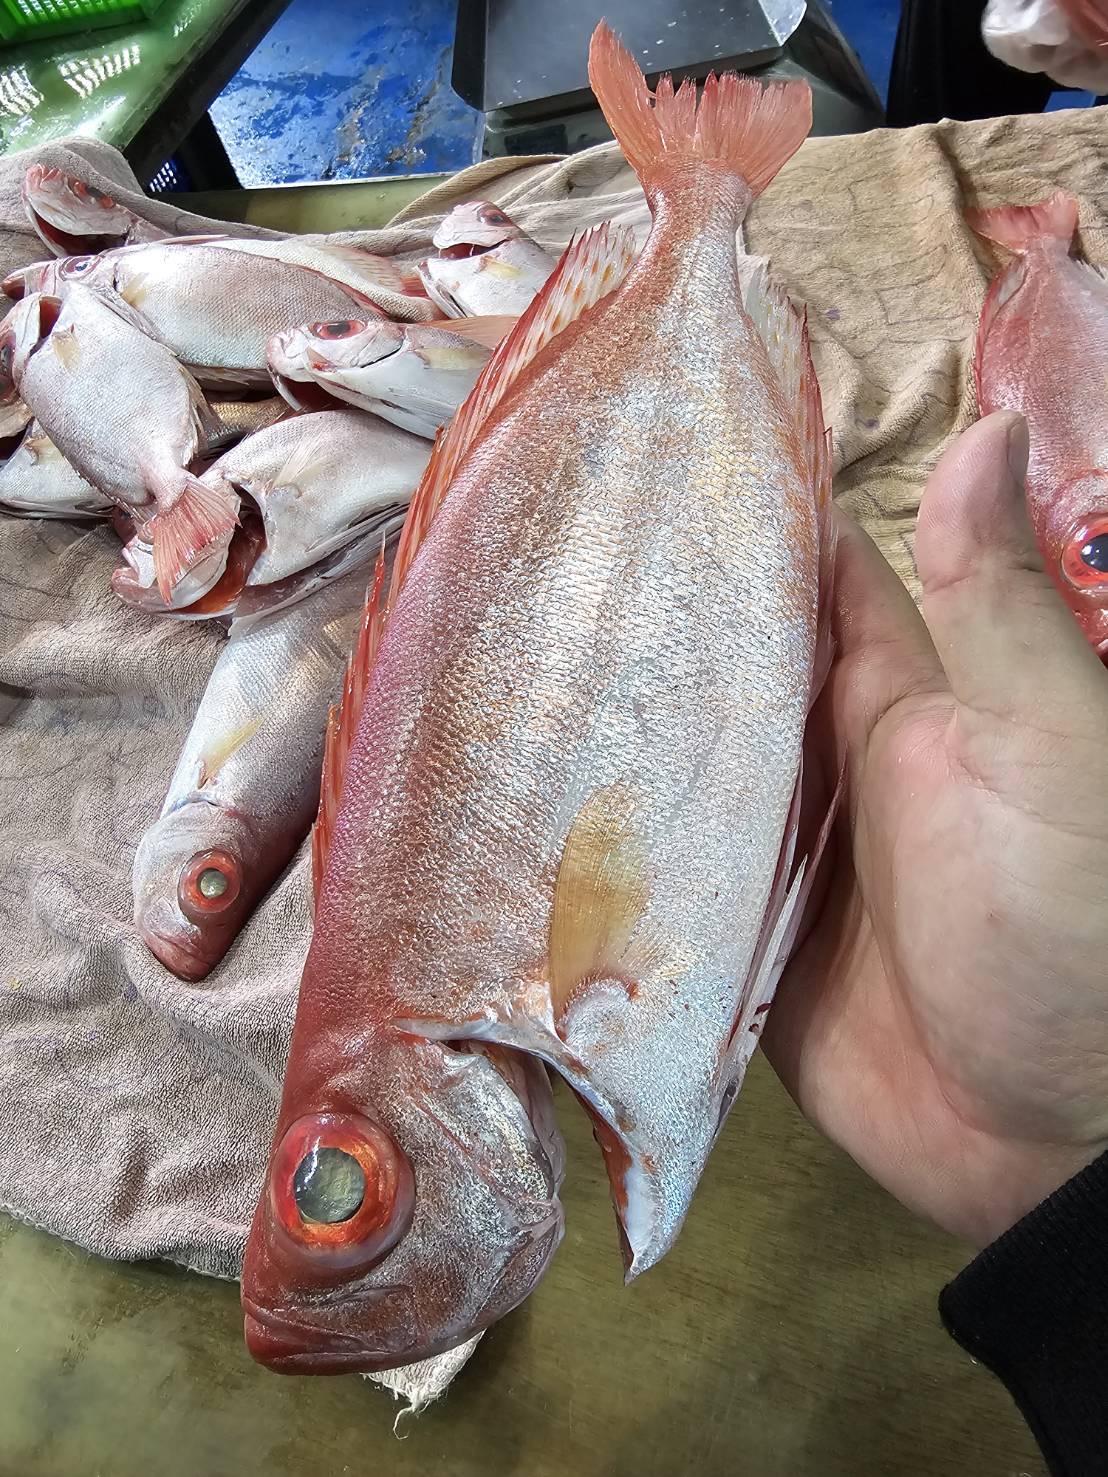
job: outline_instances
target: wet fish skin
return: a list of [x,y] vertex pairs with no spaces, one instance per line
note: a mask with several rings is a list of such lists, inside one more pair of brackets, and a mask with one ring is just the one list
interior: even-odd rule
[[14,516],[60,518],[105,518],[110,516],[113,506],[112,502],[84,479],[66,460],[45,434],[37,422],[31,421],[19,444],[0,469],[0,511]]
[[[734,240],[742,215],[811,128],[807,86],[710,78],[696,122],[692,84],[678,95],[663,81],[653,107],[636,65],[602,25],[594,38],[593,88],[647,192],[655,221],[646,248],[617,288],[594,297],[629,260],[630,244],[601,231],[576,242],[444,434],[410,517],[435,518],[391,604],[342,769],[268,1179],[250,1235],[243,1280],[247,1343],[255,1357],[280,1368],[367,1368],[448,1346],[528,1295],[557,1243],[527,1217],[513,1157],[498,1134],[500,1108],[481,1079],[457,1113],[440,1114],[441,1086],[417,1062],[449,1062],[461,1041],[550,1062],[588,1107],[603,1146],[631,1276],[656,1263],[675,1238],[720,1123],[736,1094],[801,908],[806,865],[795,853],[804,727],[826,660],[826,599],[831,561],[829,456],[805,331],[790,306],[757,277],[741,299]],[[354,1114],[390,1133],[390,1161],[408,1161],[416,1189],[407,1228],[387,1250],[330,1227],[331,1264],[305,1228],[290,1242],[287,1216],[301,1123],[318,1124],[331,1110]],[[473,1197],[493,1183],[505,1210],[479,1226],[467,1214]],[[531,1200],[553,1216],[554,1190],[531,1153]],[[443,1139],[450,1143],[454,1178],[442,1179]],[[424,1119],[434,1109],[446,1129],[436,1137]]]
[[23,182],[22,197],[31,223],[40,239],[56,257],[69,256],[142,242],[151,242],[168,237],[170,233],[143,219],[108,194],[59,168],[36,163],[28,168]]
[[217,579],[237,520],[238,500],[229,490],[203,487],[189,469],[205,448],[220,436],[220,425],[195,382],[162,344],[149,336],[143,319],[123,301],[110,302],[88,289],[73,288],[63,301],[37,293],[21,300],[0,326],[0,399],[12,384],[56,447],[83,478],[134,516],[153,546],[162,595],[167,601],[182,578],[203,563]]
[[[360,570],[319,591],[312,599],[243,628],[233,626],[217,661],[174,772],[160,817],[141,838],[134,862],[135,925],[148,946],[167,968],[185,980],[202,980],[226,953],[265,892],[291,859],[309,829],[317,804],[327,711],[337,692],[364,601],[367,574]],[[227,884],[222,894],[205,898],[198,879],[210,870]]]
[[432,239],[439,252],[419,264],[419,274],[430,298],[450,317],[522,313],[553,271],[558,258],[545,251],[499,208],[486,200],[462,203],[446,216]]
[[309,566],[357,536],[372,521],[406,506],[426,464],[430,449],[425,441],[349,406],[285,419],[245,439],[221,457],[201,477],[203,484],[248,496],[261,514],[267,538],[246,582],[250,585],[270,585]]
[[1015,253],[1015,258],[994,279],[982,309],[975,354],[975,373],[981,414],[1004,408],[1026,416],[1030,434],[1030,456],[1026,482],[1028,510],[1047,571],[1102,660],[1108,661],[1108,435],[1100,391],[1108,375],[1108,282],[1100,272],[1070,255],[1078,217],[1077,200],[1061,191],[1038,204],[966,212],[975,231]]
[[472,387],[495,345],[515,320],[507,318],[457,321],[467,324],[480,322],[489,325],[486,343],[437,325],[402,325],[385,320],[369,321],[355,319],[301,326],[275,335],[268,347],[269,368],[280,392],[295,409],[313,409],[317,391],[372,413],[428,440],[449,420]]

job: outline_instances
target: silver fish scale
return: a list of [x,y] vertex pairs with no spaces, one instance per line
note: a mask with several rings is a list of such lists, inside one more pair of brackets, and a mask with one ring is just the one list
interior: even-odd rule
[[[315,947],[336,965],[331,987],[340,999],[374,981],[378,1004],[429,1036],[484,1035],[548,1058],[617,1130],[632,1157],[631,1202],[624,1216],[638,1268],[658,1259],[676,1233],[717,1127],[724,1056],[764,914],[797,777],[815,639],[817,542],[812,492],[802,483],[782,397],[748,319],[737,314],[733,234],[707,232],[681,262],[649,248],[626,284],[587,324],[569,329],[475,447],[455,482],[401,599],[381,651],[332,854],[341,881],[319,910]],[[554,882],[570,824],[586,800],[613,784],[634,797],[636,838],[647,856],[651,898],[643,925],[660,946],[634,992],[602,980],[576,997],[558,1034],[550,1007],[546,959]]]

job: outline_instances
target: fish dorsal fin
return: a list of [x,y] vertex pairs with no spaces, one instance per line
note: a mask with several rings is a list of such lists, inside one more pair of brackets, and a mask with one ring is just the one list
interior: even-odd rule
[[594,981],[622,977],[632,964],[632,938],[647,912],[650,891],[645,853],[635,828],[636,808],[634,797],[626,787],[617,783],[598,788],[577,811],[568,831],[556,879],[549,932],[549,987],[555,1021],[564,1016],[574,994]]
[[557,334],[620,283],[630,264],[634,250],[632,232],[604,224],[571,241],[552,276],[492,355],[452,421],[437,434],[430,460],[410,505],[397,548],[387,600],[384,595],[385,561],[381,554],[339,707],[329,718],[319,814],[313,834],[313,868],[317,900],[325,868],[347,762],[373,666],[392,607],[457,470],[486,423],[525,368]]
[[816,510],[819,542],[819,634],[812,694],[818,693],[830,663],[830,603],[834,558],[831,436],[824,423],[821,393],[812,358],[806,314],[799,314],[784,291],[771,282],[764,266],[760,266],[749,278],[744,306],[767,350],[769,359],[787,404],[793,412],[802,471],[812,492]]
[[341,698],[330,710],[326,729],[319,809],[312,833],[312,871],[314,899],[317,905],[328,858],[347,760],[382,632],[386,576],[386,552],[382,544],[351,659],[347,666]]

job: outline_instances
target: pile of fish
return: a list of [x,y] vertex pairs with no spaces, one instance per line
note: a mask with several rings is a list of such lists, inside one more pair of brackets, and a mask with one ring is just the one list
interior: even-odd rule
[[407,506],[428,462],[432,439],[473,387],[491,352],[556,264],[494,205],[476,201],[460,207],[442,224],[442,253],[410,271],[387,259],[311,236],[261,241],[215,236],[168,237],[114,200],[55,169],[33,166],[25,177],[24,198],[33,227],[56,256],[10,274],[2,289],[14,301],[0,329],[0,511],[11,515],[111,520],[123,546],[110,584],[117,598],[146,613],[176,620],[219,620],[230,630],[169,787],[162,815],[139,844],[134,873],[136,924],[152,951],[172,970],[191,981],[207,975],[305,836],[317,806],[327,711],[339,687],[374,560],[383,547],[390,558]]
[[[628,1277],[655,1265],[675,1241],[711,1147],[740,1087],[795,936],[833,812],[801,821],[805,729],[831,659],[832,462],[805,322],[762,270],[739,270],[736,229],[812,126],[808,86],[725,75],[649,91],[638,66],[603,23],[592,37],[589,80],[654,215],[643,252],[609,225],[585,233],[556,262],[494,205],[473,201],[448,216],[417,273],[322,240],[163,239],[111,200],[47,170],[28,175],[27,208],[55,257],[6,279],[15,304],[0,330],[0,433],[9,439],[0,502],[30,515],[112,517],[126,543],[112,585],[120,600],[169,619],[222,619],[230,632],[134,873],[137,924],[153,951],[178,975],[197,980],[221,957],[312,823],[315,912],[279,1116],[242,1275],[246,1338],[254,1357],[281,1371],[381,1370],[437,1356],[470,1340],[534,1290],[562,1238],[562,1154],[547,1068],[561,1075],[591,1118],[609,1175]],[[1025,409],[1032,423],[1031,508],[1051,568],[1095,645],[1108,649],[1108,480],[1096,415],[1065,378],[1075,344],[1096,367],[1108,297],[1103,278],[1068,257],[1077,205],[1061,194],[1039,206],[979,212],[975,228],[1017,253],[985,303],[975,364],[981,405]]]

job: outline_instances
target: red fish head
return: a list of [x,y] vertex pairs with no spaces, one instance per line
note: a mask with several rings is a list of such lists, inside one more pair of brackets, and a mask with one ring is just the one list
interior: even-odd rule
[[11,405],[18,397],[18,383],[31,356],[48,336],[57,321],[62,303],[56,298],[36,293],[17,302],[0,324],[0,406]]
[[124,244],[133,218],[131,212],[99,189],[56,168],[33,164],[28,170],[23,184],[23,197],[32,225],[40,238],[55,254],[60,256]]
[[1108,498],[1100,510],[1095,509],[1071,525],[1062,541],[1059,560],[1062,589],[1088,637],[1104,661],[1108,662]]
[[282,1108],[265,1184],[248,1242],[242,1284],[246,1342],[253,1357],[281,1373],[369,1372],[413,1363],[462,1344],[522,1301],[537,1283],[561,1237],[561,1147],[549,1108],[549,1085],[540,1064],[480,1046],[472,1050],[393,1031],[382,1034],[309,1022],[301,1017],[297,1024]]
[[[143,836],[134,863],[135,925],[151,951],[174,975],[193,982],[204,978],[229,949],[284,858],[270,858],[257,842],[247,817],[214,803],[194,802],[163,815]],[[199,794],[211,787],[217,803],[218,769],[233,756],[219,752],[211,757],[211,773],[202,772],[195,779]]]

